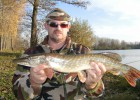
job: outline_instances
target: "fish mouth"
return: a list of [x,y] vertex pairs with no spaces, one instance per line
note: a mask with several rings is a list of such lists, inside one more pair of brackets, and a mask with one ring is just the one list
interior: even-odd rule
[[29,59],[24,58],[20,58],[19,59],[15,59],[14,58],[13,63],[15,63],[19,65],[29,66]]

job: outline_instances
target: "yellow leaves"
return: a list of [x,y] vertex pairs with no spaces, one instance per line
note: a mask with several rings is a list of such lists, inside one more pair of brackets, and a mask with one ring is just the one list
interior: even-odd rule
[[18,1],[16,0],[1,0],[0,5],[1,9],[0,10],[0,41],[1,39],[0,44],[0,50],[8,48],[11,48],[14,44],[14,42],[16,38],[18,30],[18,25],[21,14],[21,12],[23,12],[24,7],[25,3],[25,0]]

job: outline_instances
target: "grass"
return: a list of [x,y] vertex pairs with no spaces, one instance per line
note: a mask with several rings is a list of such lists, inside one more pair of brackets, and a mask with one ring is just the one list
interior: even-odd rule
[[105,86],[106,90],[105,88],[104,100],[140,100],[140,80],[137,81],[137,83],[136,87],[134,87],[130,86],[126,80],[125,81],[124,77],[120,76],[115,76],[111,74],[107,73],[108,74],[104,75],[103,79]]
[[[98,100],[140,100],[140,81],[137,82],[137,86],[135,87],[131,87],[124,78],[119,76],[115,76],[111,74],[108,73],[104,75],[103,79],[105,86],[105,91],[103,96],[97,99]],[[16,59],[15,58],[20,56],[22,54],[20,53],[0,52],[0,100],[16,100],[12,92],[12,82],[11,84],[12,79],[15,69],[16,65],[12,63],[12,59]]]
[[0,100],[16,100],[12,92],[12,85],[11,83],[12,79],[15,69],[16,66],[13,62],[12,64],[12,59],[13,59],[20,56],[22,54],[20,53],[14,53],[0,52]]

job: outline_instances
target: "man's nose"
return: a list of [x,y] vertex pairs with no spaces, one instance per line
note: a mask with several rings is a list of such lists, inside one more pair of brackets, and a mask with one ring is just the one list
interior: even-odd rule
[[60,25],[59,26],[58,24],[57,29],[62,29]]

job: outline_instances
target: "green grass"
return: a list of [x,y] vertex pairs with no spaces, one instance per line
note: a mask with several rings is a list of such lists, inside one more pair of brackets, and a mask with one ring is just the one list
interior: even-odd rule
[[22,54],[20,53],[11,53],[3,52],[1,53],[0,51],[0,100],[2,99],[3,100],[3,99],[6,100],[16,100],[12,92],[12,85],[11,83],[12,79],[15,69],[16,66],[13,62],[12,64],[12,59],[16,59],[15,58],[20,56]]
[[137,81],[137,83],[136,87],[134,87],[130,86],[126,80],[125,81],[124,77],[120,76],[115,76],[111,74],[107,73],[103,78],[103,79],[105,86],[106,90],[105,88],[104,100],[140,100],[140,80]]
[[[137,82],[137,86],[135,87],[131,87],[123,77],[111,75],[113,74],[105,74],[103,78],[103,79],[105,86],[105,90],[104,95],[100,98],[97,99],[99,100],[140,100],[140,81]],[[15,53],[3,52],[1,53],[0,51],[0,100],[16,100],[12,92],[12,82],[11,84],[12,79],[15,69],[16,65],[12,63],[12,59],[16,59],[15,58],[20,56],[22,54],[20,53]],[[6,99],[1,99],[4,98]]]

